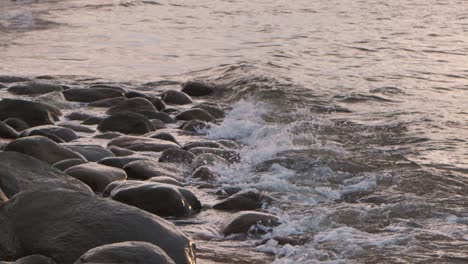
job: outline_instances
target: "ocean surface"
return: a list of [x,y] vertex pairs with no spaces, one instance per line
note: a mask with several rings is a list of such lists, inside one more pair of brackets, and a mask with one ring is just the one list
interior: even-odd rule
[[[242,143],[242,162],[234,166],[218,168],[223,185],[260,189],[275,198],[275,202],[264,209],[281,217],[282,224],[265,235],[241,242],[223,240],[216,231],[202,226],[189,232],[206,240],[200,243],[202,263],[388,263],[468,263],[468,0],[450,0],[237,0],[0,0],[0,75],[20,75],[88,76],[131,84],[161,81],[164,85],[195,78],[214,83],[226,92],[218,100],[232,108],[222,124],[208,131],[208,139],[230,138]],[[296,237],[281,245],[272,237]]]

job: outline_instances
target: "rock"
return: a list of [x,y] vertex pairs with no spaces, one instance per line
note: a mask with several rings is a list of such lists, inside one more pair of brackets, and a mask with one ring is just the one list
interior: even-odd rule
[[154,113],[151,118],[152,119],[158,119],[162,121],[162,122],[167,124],[168,123],[173,123],[177,122],[168,114],[163,112],[157,112],[159,113]]
[[66,159],[53,164],[53,167],[61,171],[65,171],[67,169],[76,165],[87,163],[87,162],[82,159]]
[[204,180],[202,181],[217,181],[215,180],[219,178],[219,176],[216,172],[212,171],[209,167],[205,166],[199,166],[192,174],[192,178]]
[[174,90],[166,90],[162,95],[162,100],[167,104],[179,105],[183,105],[192,103],[192,98],[191,100],[190,96],[182,92]]
[[0,75],[0,82],[3,83],[9,83],[22,82],[29,81],[29,79],[24,77],[14,76],[4,75]]
[[63,96],[62,92],[58,91],[55,92],[48,93],[37,97],[36,96],[34,100],[38,102],[49,104],[56,107],[60,109],[69,109],[73,108],[73,106],[70,102],[66,101],[65,97]]
[[78,135],[71,129],[63,127],[51,125],[46,125],[42,126],[39,126],[27,129],[23,131],[20,135],[20,137],[26,137],[36,135],[44,135],[51,134],[61,139],[62,141],[67,142],[74,141],[72,140],[78,139]]
[[240,233],[247,233],[252,226],[259,224],[265,226],[274,226],[279,224],[279,219],[275,216],[270,214],[253,211],[243,211],[238,213],[237,213],[228,218],[221,228],[221,232],[225,235]]
[[146,264],[175,264],[173,260],[160,248],[150,243],[135,241],[130,241],[128,242],[124,242],[111,244],[98,247],[89,250],[79,258],[80,259],[73,264],[83,264],[90,263],[88,264],[105,263],[129,263],[139,264],[137,263]]
[[[18,258],[18,256],[24,255],[20,240],[19,239],[13,229],[13,225],[8,218],[3,212],[3,203],[4,202],[0,201],[0,235],[1,233],[0,240],[0,263],[2,263],[1,260],[12,260]],[[5,204],[8,200],[6,197]]]
[[220,144],[216,142],[210,141],[198,141],[196,142],[192,142],[188,143],[183,146],[183,149],[188,150],[199,147],[216,148],[222,148],[224,147]]
[[103,139],[112,139],[118,137],[123,136],[123,134],[118,132],[104,132],[106,133],[102,133],[94,136],[94,138]]
[[68,168],[65,172],[66,173],[75,178],[80,180],[88,185],[93,191],[98,192],[103,192],[107,185],[115,181],[126,180],[127,176],[124,170],[95,163],[85,163]]
[[223,158],[217,155],[210,153],[205,153],[203,154],[197,155],[193,162],[192,163],[193,168],[197,168],[201,166],[212,166],[217,165],[217,164],[226,166],[229,165],[228,161],[227,161]]
[[217,140],[217,144],[218,143],[222,145],[226,148],[233,149],[239,149],[240,147],[240,145],[234,141],[233,140],[229,140],[223,139],[221,140]]
[[152,98],[148,98],[156,108],[159,111],[161,111],[166,108],[166,105],[162,99],[155,97],[150,97]]
[[93,89],[85,88],[73,88],[62,92],[68,101],[83,102],[87,102],[87,103],[96,101],[109,98],[119,97],[123,97],[123,92],[110,88],[91,88]]
[[104,83],[95,83],[97,84],[92,84],[87,88],[90,89],[111,89],[120,93],[123,95],[126,93],[126,89],[121,85],[120,84]]
[[198,120],[193,120],[186,122],[179,128],[186,131],[190,131],[195,132],[200,134],[204,134],[205,133],[204,131],[210,128],[210,125],[208,123]]
[[65,119],[66,118],[70,120],[78,120],[83,121],[90,118],[95,117],[97,117],[96,116],[89,113],[83,112],[70,112],[69,114],[65,115]]
[[177,144],[167,141],[158,139],[142,137],[132,136],[123,136],[112,139],[108,144],[108,146],[115,146],[127,149],[134,151],[146,151],[161,152],[167,149],[176,148],[180,148]]
[[150,121],[153,126],[155,130],[163,129],[167,127],[166,126],[161,120],[157,119],[153,119]]
[[0,122],[0,138],[13,139],[14,139],[18,138],[18,134],[15,129],[14,129],[8,125],[1,121]]
[[54,92],[56,91],[61,92],[63,89],[61,85],[37,82],[30,82],[28,83],[11,86],[11,87],[7,89],[7,91],[13,94],[20,95],[33,95],[44,94]]
[[104,119],[103,117],[99,117],[95,116],[96,117],[91,117],[87,119],[82,122],[81,123],[81,124],[86,125],[97,125],[101,123]]
[[191,96],[205,96],[214,93],[215,88],[213,85],[199,81],[195,80],[191,80],[193,81],[188,81],[183,84],[182,87],[182,92],[183,92]]
[[111,98],[108,98],[92,102],[88,104],[88,106],[93,107],[113,107],[125,101],[125,98],[121,97],[115,97]]
[[157,176],[170,176],[176,179],[183,179],[181,171],[176,167],[172,165],[164,163],[156,162],[148,160],[137,160],[139,161],[134,161],[127,164],[123,168],[126,172],[129,178],[145,180]]
[[209,153],[217,155],[225,159],[230,162],[236,162],[240,160],[240,156],[238,152],[234,150],[222,149],[218,148],[198,147],[194,147],[196,148],[191,148],[189,151],[193,153],[198,156],[198,155],[203,154]]
[[159,132],[155,134],[148,136],[151,138],[160,139],[165,141],[169,141],[177,144],[178,146],[179,144],[176,139],[173,135],[167,132]]
[[102,159],[115,156],[112,152],[98,145],[66,145],[64,146],[68,148],[75,152],[80,154],[85,157],[88,161],[92,162],[96,162]]
[[193,108],[194,109],[189,109],[182,112],[176,115],[176,118],[180,120],[184,120],[188,121],[193,120],[199,120],[209,122],[214,121],[215,119],[210,113],[205,110],[201,109]]
[[24,257],[23,257],[13,262],[8,262],[0,261],[0,264],[57,264],[53,260],[45,256],[39,255],[32,255]]
[[104,158],[98,161],[98,163],[104,165],[117,168],[123,169],[125,167],[124,166],[133,161],[140,160],[144,160],[147,158],[139,157],[107,157],[109,158]]
[[167,176],[157,176],[155,177],[150,178],[146,181],[152,182],[163,183],[182,187],[184,185],[179,181],[171,177]]
[[12,128],[19,132],[29,128],[28,124],[24,121],[20,119],[16,118],[8,118],[4,120],[4,123],[8,125]]
[[160,111],[168,114],[175,114],[181,111],[177,110],[179,109],[173,108],[166,108]]
[[202,103],[191,107],[193,108],[197,108],[202,109],[210,113],[213,117],[218,118],[223,118],[225,117],[225,113],[219,106],[215,104],[206,103]]
[[119,182],[120,184],[114,187],[114,188],[110,193],[110,197],[114,200],[137,207],[148,212],[164,217],[186,217],[192,213],[191,207],[183,195],[177,190],[176,186],[167,185],[158,183],[134,181],[128,181],[124,182]]
[[98,126],[98,130],[102,132],[109,131],[120,132],[126,134],[144,134],[155,130],[152,124],[149,119],[142,115],[134,113],[126,112],[121,113],[117,113],[106,118],[100,122]]
[[54,120],[53,114],[47,106],[41,103],[39,103],[28,101],[16,99],[2,99],[0,102],[0,121],[9,118],[16,118],[20,119],[24,121],[30,126],[37,126],[42,125],[53,124]]
[[219,210],[253,210],[261,208],[263,203],[266,201],[261,193],[257,190],[252,189],[248,189],[237,193],[214,205],[213,208]]
[[138,98],[133,98],[125,100],[122,102],[111,108],[106,111],[106,114],[111,115],[124,112],[132,112],[137,113],[146,111],[151,112],[158,112],[158,111],[150,101],[144,98],[142,98],[136,97]]
[[228,197],[233,195],[243,190],[239,187],[233,187],[227,186],[229,187],[225,187],[217,191],[216,194],[217,195],[224,197]]
[[148,242],[158,246],[162,249],[178,264],[184,264],[195,263],[194,244],[181,232],[176,229],[174,225],[161,218],[143,211],[137,208],[107,199],[100,198],[94,195],[59,189],[22,192],[14,197],[3,207],[3,211],[10,220],[17,235],[22,243],[24,254],[42,254],[50,257],[58,263],[72,263],[88,250],[100,246],[125,241],[137,241]]
[[89,133],[95,133],[96,131],[90,128],[89,127],[74,123],[70,122],[61,122],[58,126],[66,128],[71,129],[76,132]]
[[181,163],[188,164],[192,163],[193,159],[196,158],[194,154],[185,150],[179,149],[174,149],[168,149],[162,152],[161,156],[158,161],[160,162],[177,163]]
[[28,132],[28,136],[42,136],[48,138],[57,143],[65,143],[65,141],[59,137],[55,135],[45,131],[38,129],[39,130],[34,130],[29,133]]
[[37,188],[51,189],[52,188],[63,188],[90,193],[91,191],[85,184],[52,167],[51,165],[30,156],[15,152],[0,152],[0,189],[9,197],[11,197],[19,192]]
[[64,147],[56,143],[48,138],[41,136],[31,136],[17,139],[11,142],[6,146],[5,151],[14,151],[29,155],[36,158],[44,161],[50,164],[53,164],[57,162],[62,160],[76,158],[86,160],[83,156]]
[[140,92],[134,91],[135,90],[131,90],[127,91],[124,95],[125,97],[130,99],[131,98],[145,98],[149,97],[147,95]]
[[129,156],[135,154],[133,151],[122,148],[115,146],[111,146],[108,148],[112,153],[113,151],[114,155],[120,157],[125,156]]

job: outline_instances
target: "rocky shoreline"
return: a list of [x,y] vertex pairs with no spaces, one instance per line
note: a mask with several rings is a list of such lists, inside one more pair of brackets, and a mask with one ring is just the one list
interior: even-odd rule
[[[0,263],[195,263],[197,258],[204,263],[253,263],[248,259],[242,259],[245,246],[240,244],[238,255],[230,257],[228,252],[217,252],[210,241],[217,243],[228,240],[241,241],[246,239],[247,233],[251,236],[268,232],[270,227],[279,224],[280,218],[262,211],[262,207],[273,199],[257,190],[223,187],[216,181],[220,174],[213,168],[238,163],[241,159],[239,143],[228,139],[209,140],[204,136],[211,127],[221,123],[230,107],[218,101],[223,92],[221,88],[201,81],[188,81],[184,83],[156,82],[138,85],[126,83],[103,82],[90,78],[41,76],[34,78],[0,75],[0,228],[3,235],[0,239]],[[212,235],[203,236],[194,231],[201,226],[212,230]],[[251,254],[259,254],[257,263],[273,261],[274,257],[258,253]]]

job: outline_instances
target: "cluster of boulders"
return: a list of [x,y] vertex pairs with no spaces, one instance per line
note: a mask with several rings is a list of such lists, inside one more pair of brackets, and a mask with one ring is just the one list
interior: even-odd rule
[[[0,99],[0,234],[0,263],[195,263],[196,248],[194,242],[170,221],[193,216],[202,210],[222,210],[235,212],[219,228],[220,234],[227,235],[252,232],[258,224],[263,227],[277,225],[280,220],[275,216],[260,211],[272,198],[254,189],[222,188],[217,181],[220,176],[213,168],[218,164],[228,165],[240,161],[239,144],[230,140],[205,140],[203,135],[209,127],[220,122],[225,115],[225,106],[205,101],[219,92],[215,86],[199,81],[190,81],[183,84],[181,89],[132,89],[120,85],[104,83],[66,85],[43,81],[48,78],[31,79],[11,76],[0,76],[0,93],[8,93],[8,98]],[[216,189],[220,201],[213,205],[202,204],[195,192]]]

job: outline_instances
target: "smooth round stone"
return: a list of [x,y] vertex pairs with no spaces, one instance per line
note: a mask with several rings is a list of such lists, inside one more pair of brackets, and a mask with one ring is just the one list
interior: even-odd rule
[[230,187],[225,187],[217,191],[216,194],[217,195],[224,197],[228,197],[233,195],[243,190],[239,187],[234,187],[228,186]]
[[215,88],[213,85],[200,81],[194,80],[193,80],[185,82],[182,86],[182,92],[183,92],[191,96],[205,96],[214,93]]
[[40,255],[31,255],[29,256],[23,257],[13,262],[0,261],[0,264],[57,264],[53,260],[48,257]]
[[131,98],[145,98],[149,97],[147,95],[140,92],[134,91],[135,90],[131,90],[127,91],[124,95],[125,97],[130,99]]
[[146,151],[161,152],[167,149],[174,148],[179,148],[179,146],[175,143],[163,140],[151,138],[132,136],[123,136],[112,139],[108,144],[108,146],[115,146],[127,149],[134,151]]
[[204,131],[210,128],[210,125],[207,123],[203,121],[197,120],[193,120],[186,122],[179,128],[185,131],[189,131],[198,133],[200,134],[204,134]]
[[190,142],[184,145],[182,149],[189,150],[193,148],[201,147],[216,148],[222,148],[224,147],[220,144],[216,142],[210,141],[199,141],[195,142]]
[[109,158],[104,158],[98,161],[98,163],[104,165],[117,168],[123,169],[125,165],[126,165],[131,162],[138,160],[143,160],[147,158],[139,157],[107,157]]
[[97,247],[89,250],[78,259],[74,264],[116,263],[153,264],[175,264],[175,262],[160,248],[150,243],[137,241],[131,241],[125,242],[111,244]]
[[215,180],[219,178],[219,175],[206,166],[199,166],[192,174],[192,178],[204,180],[202,181],[217,181]]
[[59,91],[57,92],[61,92],[63,89],[61,85],[37,82],[31,82],[29,83],[28,83],[12,86],[6,90],[12,94],[21,95],[33,95],[44,94]]
[[23,82],[28,81],[31,79],[24,77],[14,76],[4,75],[0,75],[0,82],[3,83],[8,83]]
[[66,118],[70,120],[76,120],[83,121],[90,118],[95,117],[97,117],[94,115],[89,113],[83,112],[70,112],[70,113],[65,115],[65,119]]
[[162,99],[155,97],[150,97],[152,98],[148,98],[156,108],[159,111],[161,111],[165,109],[166,107],[166,105]]
[[120,84],[106,83],[94,83],[96,84],[92,84],[87,88],[90,89],[111,89],[116,91],[117,92],[124,94],[126,93],[126,89],[121,85]]
[[9,198],[20,192],[32,189],[40,189],[42,188],[47,190],[55,188],[59,188],[70,189],[83,192],[92,193],[88,186],[46,163],[30,156],[16,152],[6,152],[0,152],[0,188]]
[[68,101],[83,102],[87,102],[87,103],[96,101],[109,98],[119,97],[123,97],[123,92],[110,88],[74,88],[63,91],[64,96]]
[[133,112],[137,113],[146,111],[151,112],[158,112],[158,111],[150,101],[144,98],[136,97],[138,98],[133,98],[125,100],[122,102],[111,108],[106,111],[106,114],[111,115],[124,112]]
[[157,119],[153,119],[149,121],[151,122],[151,123],[155,129],[156,130],[167,128],[165,124],[161,120]]
[[209,153],[217,155],[225,159],[230,162],[236,162],[240,160],[240,156],[238,152],[238,151],[227,149],[214,148],[202,147],[194,147],[196,148],[191,148],[189,151],[193,153],[198,156],[198,155],[203,154]]
[[168,114],[163,112],[158,112],[153,114],[152,114],[151,118],[154,119],[158,119],[167,124],[169,123],[173,123],[177,122]]
[[16,118],[8,118],[3,121],[3,122],[8,125],[14,129],[19,132],[24,130],[30,128],[28,124],[24,121],[20,119]]
[[66,159],[71,159],[76,158],[85,160],[85,158],[81,155],[56,143],[50,139],[42,136],[31,136],[17,139],[9,143],[5,148],[6,151],[14,151],[29,155],[36,158],[44,161],[50,164],[53,164]]
[[213,208],[219,210],[251,210],[260,209],[265,201],[263,195],[257,190],[246,190],[237,193],[233,195],[214,205]]
[[13,231],[22,242],[23,254],[40,254],[51,257],[58,263],[75,263],[86,251],[99,246],[127,241],[139,241],[151,243],[159,247],[178,264],[188,264],[195,263],[195,250],[194,245],[187,236],[180,231],[171,223],[159,217],[131,206],[108,199],[104,199],[92,194],[86,194],[60,189],[47,189],[22,192],[11,199],[3,206],[2,211],[13,225]]
[[48,138],[57,143],[65,143],[65,141],[59,137],[55,135],[45,131],[38,129],[40,130],[34,130],[27,134],[30,136],[42,136]]
[[100,146],[96,145],[65,145],[65,147],[69,148],[75,152],[80,154],[85,157],[88,161],[92,162],[96,162],[105,158],[112,157],[116,156],[112,153],[112,152]]
[[192,104],[192,100],[189,95],[186,94],[182,92],[174,90],[168,90],[164,92],[162,96],[162,100],[167,104],[178,105]]
[[152,182],[163,183],[178,186],[182,187],[183,185],[181,182],[171,177],[167,176],[157,176],[155,177],[150,178],[146,181]]
[[177,110],[179,109],[173,108],[166,108],[162,110],[161,111],[168,114],[175,114],[181,111]]
[[209,153],[205,153],[196,156],[192,163],[192,167],[196,169],[197,168],[201,166],[207,166],[222,165],[226,166],[230,163],[225,159],[215,154]]
[[98,130],[102,132],[108,131],[119,132],[125,134],[144,134],[155,130],[152,124],[149,119],[142,115],[134,113],[128,112],[123,112],[121,113],[117,113],[106,118],[100,122],[98,126]]
[[172,149],[168,149],[162,152],[161,156],[158,161],[160,162],[177,163],[191,164],[195,156],[194,154],[188,151],[180,149],[174,149],[176,148]]
[[125,156],[129,156],[134,154],[136,153],[130,150],[114,146],[110,146],[108,149],[113,153],[114,153],[115,156],[120,157]]
[[93,116],[95,117],[91,117],[83,121],[81,124],[86,125],[97,125],[101,123],[104,119],[103,117]]
[[103,192],[109,183],[116,181],[125,180],[127,176],[124,170],[95,163],[87,163],[74,166],[65,170],[65,174],[66,173],[73,177],[82,181],[88,185],[93,191],[98,192]]
[[0,138],[12,139],[16,139],[19,136],[15,129],[14,129],[8,125],[1,121],[0,122]]
[[82,159],[66,159],[68,160],[63,160],[53,164],[53,167],[59,169],[60,171],[64,171],[69,168],[74,166],[86,163],[88,163]]
[[53,92],[41,95],[34,98],[34,101],[51,105],[60,109],[69,109],[73,108],[73,106],[70,102],[66,101],[65,97],[63,96],[62,92],[58,91],[54,91],[56,92]]
[[191,107],[193,108],[197,108],[202,109],[210,113],[213,117],[218,118],[223,118],[225,117],[225,113],[219,106],[215,104],[206,103],[202,103]]
[[105,133],[98,134],[94,136],[94,138],[103,139],[112,139],[118,137],[123,136],[123,134],[118,132],[103,132]]
[[44,126],[39,126],[27,129],[21,132],[20,137],[26,137],[36,135],[46,135],[51,134],[59,138],[64,142],[69,142],[79,138],[77,134],[71,129],[59,126],[50,125],[46,125]]
[[183,180],[183,173],[176,167],[170,164],[151,161],[149,160],[137,160],[139,161],[134,161],[127,164],[123,168],[126,172],[129,178],[145,180],[157,176],[170,176],[174,178],[179,180]]
[[177,120],[183,120],[187,121],[194,120],[199,120],[209,122],[214,121],[215,119],[210,113],[205,110],[201,109],[193,108],[194,109],[189,109],[182,112],[176,115]]
[[221,232],[225,235],[235,234],[240,233],[247,233],[251,227],[257,224],[264,226],[275,226],[279,224],[279,219],[275,216],[270,214],[253,211],[243,211],[235,214],[228,218],[225,222],[221,228]]
[[172,142],[177,144],[178,146],[179,144],[176,139],[173,135],[167,132],[159,132],[154,134],[153,134],[148,137],[152,138],[159,139]]
[[221,140],[217,140],[216,142],[222,145],[226,148],[233,149],[239,149],[240,147],[240,145],[236,142],[232,140],[222,139]]
[[115,97],[113,98],[108,98],[92,102],[88,104],[88,106],[93,107],[113,107],[126,100],[122,97]]
[[54,115],[57,113],[48,106],[42,103],[28,101],[16,99],[2,99],[0,102],[0,120],[4,120],[8,118],[16,118],[20,119],[24,121],[30,126],[35,126],[53,124],[54,122]]
[[96,131],[86,126],[70,122],[62,122],[56,125],[66,128],[71,129],[76,132],[89,133],[95,133]]

